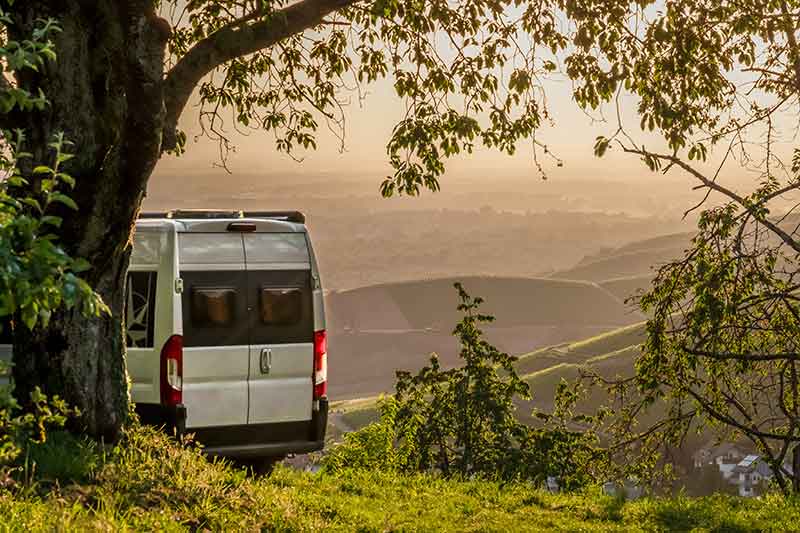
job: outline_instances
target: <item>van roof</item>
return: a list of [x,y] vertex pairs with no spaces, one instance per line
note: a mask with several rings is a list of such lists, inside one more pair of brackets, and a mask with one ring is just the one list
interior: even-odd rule
[[[137,228],[150,230],[161,231],[167,228],[175,228],[179,232],[193,232],[212,233],[232,231],[283,232],[306,232],[305,217],[300,211],[253,211],[231,210],[190,210],[182,209],[159,212],[142,212],[137,223]],[[244,230],[236,226],[248,226]]]
[[140,219],[158,219],[162,218],[171,219],[235,219],[246,218],[269,219],[283,220],[295,223],[304,224],[306,220],[305,215],[299,211],[251,211],[237,210],[207,209],[178,209],[174,210],[153,212],[142,212],[139,216]]

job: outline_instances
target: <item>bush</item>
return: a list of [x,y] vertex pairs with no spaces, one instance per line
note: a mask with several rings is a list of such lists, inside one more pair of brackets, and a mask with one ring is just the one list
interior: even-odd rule
[[554,475],[568,488],[582,486],[592,480],[590,465],[600,453],[595,447],[596,439],[592,432],[582,433],[571,429],[563,420],[570,414],[568,401],[560,404],[558,413],[540,416],[548,425],[542,428],[527,427],[517,419],[515,401],[530,399],[529,386],[517,376],[514,366],[516,358],[500,351],[482,338],[480,324],[494,321],[494,317],[478,313],[483,299],[471,297],[460,284],[456,284],[460,301],[457,309],[465,315],[453,333],[460,341],[462,366],[446,370],[442,369],[434,353],[429,364],[414,375],[405,371],[397,371],[396,396],[381,400],[379,421],[349,435],[323,459],[323,467],[333,471],[348,469],[379,469],[406,472],[438,472],[445,476],[465,478],[474,476],[507,480],[523,479],[541,482]]
[[[0,386],[0,482],[7,481],[15,470],[19,470],[21,466],[20,462],[23,452],[29,451],[30,447],[37,444],[43,444],[47,442],[47,433],[49,429],[63,427],[68,417],[76,413],[74,410],[69,409],[63,400],[57,397],[49,399],[37,387],[31,395],[28,409],[23,412],[17,401],[12,395],[10,386]],[[25,467],[29,463],[25,457]]]

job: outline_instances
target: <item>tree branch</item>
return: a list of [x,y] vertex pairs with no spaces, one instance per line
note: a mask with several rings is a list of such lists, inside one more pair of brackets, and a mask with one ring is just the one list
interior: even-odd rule
[[177,123],[194,89],[203,78],[215,69],[234,58],[248,55],[270,47],[282,40],[326,22],[325,17],[334,12],[354,4],[358,0],[301,0],[282,9],[268,14],[265,18],[249,24],[229,26],[221,29],[194,45],[167,74],[165,84],[165,94],[166,118],[162,150],[174,149],[177,141],[176,136]]
[[684,345],[683,350],[690,355],[721,361],[726,361],[730,360],[739,361],[762,362],[767,361],[800,361],[800,353],[792,352],[785,352],[769,354],[749,353],[719,352],[712,352],[691,348]]
[[676,156],[650,152],[636,148],[623,147],[623,151],[627,153],[631,153],[643,156],[650,156],[664,161],[668,161],[671,165],[676,165],[696,178],[706,187],[725,195],[751,213],[754,218],[774,233],[786,244],[800,254],[800,242],[796,241],[793,237],[765,217],[761,216],[754,210],[753,205],[744,198],[727,188],[708,178],[687,163]]

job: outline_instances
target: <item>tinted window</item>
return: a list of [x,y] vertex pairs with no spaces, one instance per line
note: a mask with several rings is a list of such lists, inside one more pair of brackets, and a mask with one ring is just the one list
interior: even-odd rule
[[303,291],[299,288],[284,288],[286,289],[262,287],[260,291],[260,316],[262,324],[271,325],[289,325],[298,323],[302,319],[303,303]]
[[183,303],[183,327],[184,345],[188,347],[207,347],[258,344],[304,343],[313,341],[314,314],[309,270],[222,271],[192,270],[180,272],[184,282]]
[[184,287],[182,301],[184,345],[188,347],[204,347],[240,345],[249,345],[249,331],[247,321],[247,273],[243,271],[198,271],[181,271]]
[[11,322],[10,318],[4,318],[0,320],[0,344],[12,344],[12,335]]
[[154,346],[154,324],[156,300],[157,272],[128,272],[126,291],[126,304],[125,309],[126,317],[127,347],[150,348]]
[[310,282],[310,272],[306,270],[248,270],[248,298],[254,311],[250,316],[250,342],[257,345],[266,344],[305,343],[313,342],[314,317],[313,312],[313,295]]
[[211,288],[193,287],[191,298],[191,320],[194,325],[206,327],[222,327],[229,326],[236,318],[236,288]]

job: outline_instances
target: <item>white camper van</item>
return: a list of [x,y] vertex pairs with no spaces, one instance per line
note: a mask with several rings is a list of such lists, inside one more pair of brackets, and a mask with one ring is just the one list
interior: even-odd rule
[[261,212],[185,210],[142,214],[137,223],[127,282],[126,305],[128,360],[132,399],[142,420],[194,435],[208,454],[245,459],[277,458],[290,453],[304,453],[323,448],[327,417],[327,351],[325,315],[319,273],[303,215],[297,212]]

